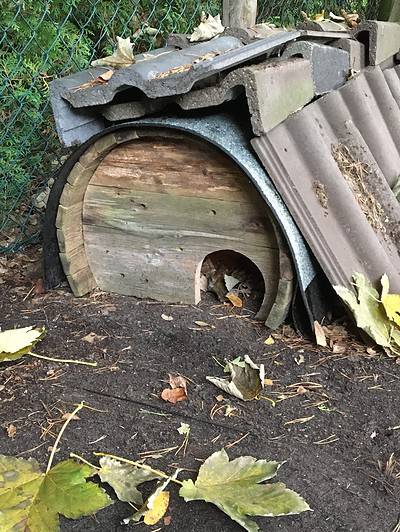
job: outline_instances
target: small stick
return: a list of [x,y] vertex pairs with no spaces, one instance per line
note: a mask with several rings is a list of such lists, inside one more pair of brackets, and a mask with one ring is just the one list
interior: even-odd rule
[[78,360],[60,359],[48,357],[41,355],[40,355],[33,353],[27,353],[30,355],[36,358],[37,358],[49,361],[63,363],[69,363],[74,364],[91,366],[95,367],[97,366],[97,362],[90,362]]
[[150,466],[133,461],[111,454],[99,452],[95,452],[94,455],[97,456],[103,456],[111,458],[137,467],[148,471],[153,473],[161,478],[168,479],[182,486],[183,484],[182,482],[169,476],[163,472],[152,468]]
[[62,427],[59,433],[53,446],[52,451],[50,455],[46,471],[47,474],[52,467],[52,463],[59,443],[64,432],[66,428],[70,422],[78,412],[82,409],[84,405],[82,401],[75,409],[72,413],[71,412]]
[[89,466],[97,470],[100,470],[101,468],[91,463],[79,455],[71,452],[70,455],[71,458],[75,458],[79,460]]

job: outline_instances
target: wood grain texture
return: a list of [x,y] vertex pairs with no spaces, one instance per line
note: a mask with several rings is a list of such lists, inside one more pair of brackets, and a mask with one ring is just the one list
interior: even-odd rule
[[220,151],[206,143],[193,140],[154,137],[141,139],[116,147],[107,154],[94,173],[85,195],[83,210],[83,227],[85,247],[89,264],[98,285],[102,290],[172,302],[196,303],[195,276],[204,257],[215,251],[227,249],[244,254],[256,264],[263,275],[266,287],[266,298],[272,301],[266,308],[270,308],[276,293],[279,275],[279,252],[273,228],[269,220],[265,204],[242,170]]
[[252,28],[256,23],[258,1],[257,0],[223,0],[223,23],[225,27],[240,28]]
[[86,253],[84,248],[82,218],[84,196],[88,185],[96,169],[103,158],[114,146],[137,137],[137,132],[130,130],[126,130],[123,135],[117,136],[113,133],[100,138],[85,151],[71,170],[61,195],[56,219],[57,235],[60,252],[59,256],[65,273],[75,295],[83,295],[94,288],[95,282],[87,262]]

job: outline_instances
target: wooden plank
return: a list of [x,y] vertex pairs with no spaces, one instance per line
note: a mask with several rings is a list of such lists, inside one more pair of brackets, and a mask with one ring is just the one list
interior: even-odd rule
[[59,255],[63,266],[64,271],[66,275],[74,276],[78,272],[88,267],[88,263],[85,250],[83,244],[71,251],[72,252],[65,253],[61,252]]
[[195,286],[195,276],[199,265],[207,254],[223,249],[230,249],[246,255],[255,263],[263,274],[266,285],[266,293],[268,297],[274,297],[276,290],[279,273],[279,253],[276,249],[254,246],[245,239],[240,242],[233,242],[223,238],[197,237],[184,234],[178,241],[173,237],[162,236],[149,240],[146,235],[141,237],[109,228],[85,225],[84,230],[85,247],[90,267],[98,285],[102,290],[135,296],[141,298],[151,298],[171,302],[196,303]]
[[263,203],[257,192],[249,182],[243,171],[218,149],[208,144],[188,139],[174,139],[144,138],[114,148],[104,159],[95,172],[90,184],[130,189],[137,189],[179,196],[191,196],[224,199],[241,202],[245,201]]
[[82,203],[78,203],[71,206],[64,206],[60,204],[58,209],[56,221],[56,227],[61,230],[66,231],[74,227],[78,227],[82,222]]
[[208,237],[230,239],[233,243],[244,239],[256,246],[271,247],[277,247],[274,231],[266,215],[265,208],[257,209],[257,204],[245,202],[242,203],[211,199],[175,196],[157,193],[97,186],[89,185],[86,192],[84,210],[84,225],[111,227],[140,236],[145,235],[150,239],[154,236],[171,235],[178,239],[181,235],[188,234],[198,238]]
[[74,226],[64,227],[63,230],[57,229],[57,238],[60,252],[69,254],[73,252],[77,248],[83,244],[83,236],[82,225],[81,223]]
[[257,0],[223,0],[223,24],[225,27],[240,28],[248,28],[252,27],[256,24],[257,10]]
[[60,198],[60,204],[64,206],[64,207],[71,206],[77,203],[83,205],[83,201],[89,179],[87,179],[86,184],[84,180],[82,180],[78,183],[72,187],[68,182],[64,186],[62,194]]
[[73,293],[76,297],[81,297],[87,294],[93,290],[97,287],[96,282],[89,267],[87,267],[71,275],[67,275],[67,279],[71,289]]

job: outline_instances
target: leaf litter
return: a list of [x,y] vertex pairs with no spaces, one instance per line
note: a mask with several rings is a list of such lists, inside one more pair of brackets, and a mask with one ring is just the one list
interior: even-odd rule
[[264,365],[256,365],[247,354],[242,362],[240,358],[228,363],[225,369],[231,374],[231,380],[211,376],[207,376],[206,379],[217,387],[238,398],[245,401],[256,399],[264,388],[265,370]]
[[165,388],[161,394],[161,398],[165,401],[174,404],[178,402],[186,400],[188,395],[187,390],[187,380],[183,377],[179,375],[175,376],[169,374],[169,382],[170,388]]

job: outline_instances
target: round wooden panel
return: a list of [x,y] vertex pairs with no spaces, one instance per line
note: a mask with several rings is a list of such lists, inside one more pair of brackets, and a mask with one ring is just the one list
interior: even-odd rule
[[274,232],[268,217],[267,207],[243,171],[224,154],[207,143],[182,136],[144,137],[115,147],[106,155],[95,171],[86,190],[83,205],[83,228],[84,244],[89,265],[97,284],[102,290],[170,302],[195,303],[199,298],[199,291],[195,289],[195,277],[205,256],[217,250],[232,250],[243,254],[253,261],[263,274],[267,297],[275,297],[279,273],[278,248]]

